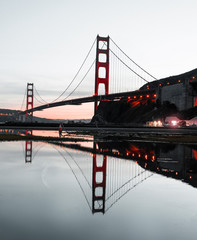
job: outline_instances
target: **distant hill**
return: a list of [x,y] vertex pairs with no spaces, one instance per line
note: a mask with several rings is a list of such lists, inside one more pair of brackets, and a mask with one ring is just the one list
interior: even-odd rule
[[[19,122],[19,113],[22,111],[17,110],[5,109],[0,109],[0,122]],[[45,118],[33,117],[33,122],[44,123],[58,123],[63,122],[61,123],[75,122],[73,123],[78,122],[89,123],[90,121],[90,119],[68,120],[60,119],[49,119]]]

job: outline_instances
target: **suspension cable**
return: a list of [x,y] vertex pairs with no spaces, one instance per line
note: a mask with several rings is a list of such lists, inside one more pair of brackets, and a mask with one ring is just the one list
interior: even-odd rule
[[78,75],[85,63],[87,59],[90,54],[90,53],[92,50],[96,41],[96,37],[90,49],[83,62],[76,74],[70,83],[67,87],[59,96],[60,97],[58,97],[54,100],[50,103],[52,103],[58,100],[68,89],[74,81]]
[[131,190],[138,186],[140,184],[141,184],[146,180],[154,175],[155,174],[152,174],[148,176],[144,178],[144,179],[137,183],[132,186],[130,187],[132,188],[127,189],[126,192],[125,192],[112,203],[105,211],[105,213],[115,204],[123,197]]
[[107,197],[106,201],[108,201],[112,196],[116,194],[117,191],[118,193],[118,191],[129,183],[131,182],[145,172],[147,171],[145,170],[141,171],[143,172],[137,173],[139,174],[135,176],[130,179],[118,188],[109,196]]
[[[86,77],[95,63],[96,62],[96,58],[92,63],[87,71],[84,76],[81,80],[73,90],[67,97],[62,100],[63,102],[65,100],[74,93],[77,88],[79,87]],[[101,48],[102,50],[105,44],[106,46],[106,44],[104,41],[103,44]]]
[[63,150],[70,156],[70,157],[75,163],[79,169],[87,183],[90,188],[91,188],[91,186],[89,182],[82,169],[78,163],[66,149]]
[[20,110],[21,112],[24,104],[24,103],[27,89],[25,89],[25,91],[22,103]]
[[81,80],[73,90],[70,94],[66,95],[68,96],[61,101],[64,101],[65,100],[75,92],[75,91],[81,84],[84,80],[87,75],[90,71],[96,61],[96,59],[95,59],[89,68],[84,76]]
[[[92,45],[91,46],[91,47],[86,56],[79,69],[72,80],[71,81],[65,90],[54,100],[50,102],[51,103],[52,103],[58,100],[68,89],[77,77],[79,73],[84,65],[92,50],[96,41],[96,37]],[[44,103],[48,104],[49,102],[45,101],[40,95],[34,86],[35,90],[35,91],[40,98]],[[37,99],[35,95],[36,100],[40,103],[43,104],[39,99],[38,101],[38,97]],[[79,85],[77,87],[79,86],[84,79],[83,78]],[[70,95],[66,97],[66,98],[70,96],[72,94],[68,94]],[[75,88],[73,92],[72,93],[77,89]]]
[[149,81],[148,81],[144,78],[131,68],[121,59],[110,49],[109,49],[112,54],[114,54],[115,57],[118,58],[119,61],[121,62],[130,70],[135,74],[146,82],[149,83]]
[[[62,100],[62,101],[66,100],[68,97],[72,95],[81,84],[84,80],[90,71],[94,64],[96,60],[96,58],[92,63],[87,71],[84,76],[74,89],[73,89],[71,93],[66,96],[67,97]],[[45,101],[40,95],[36,89],[35,90],[35,91],[41,99],[43,101],[47,104],[49,103]],[[37,95],[34,95],[35,99],[40,103],[42,104],[44,103],[40,101],[36,96]],[[65,93],[65,92],[67,89],[63,92]],[[56,101],[58,99],[57,97]],[[55,101],[51,102],[52,103]]]
[[[38,96],[39,98],[40,96],[40,98],[44,103],[48,104],[49,103],[45,101],[40,95],[36,89],[34,85],[34,89]],[[40,102],[38,99],[37,100]]]
[[62,157],[66,162],[73,174],[81,190],[88,205],[90,209],[91,210],[92,210],[89,202],[86,195],[85,194],[85,193],[79,180],[77,177],[77,176],[68,160],[66,158],[62,153],[63,152],[59,151],[60,150],[54,147],[57,151]]
[[40,101],[36,96],[35,94],[34,97],[39,103],[43,104],[44,103]]
[[126,54],[111,38],[110,39],[119,50],[132,62],[138,67],[151,77],[156,80],[158,79],[156,78],[144,69],[140,66]]

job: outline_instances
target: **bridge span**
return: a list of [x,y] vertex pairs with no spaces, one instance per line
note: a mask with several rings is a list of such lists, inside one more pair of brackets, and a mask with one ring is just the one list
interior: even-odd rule
[[[148,87],[145,89],[138,89],[146,83],[157,79],[141,67],[134,61],[122,50],[118,46],[110,37],[100,37],[98,34],[82,64],[74,77],[63,92],[54,100],[50,102],[45,101],[34,87],[34,83],[28,83],[24,99],[26,98],[26,109],[19,114],[26,114],[26,120],[32,120],[33,116],[33,112],[56,107],[68,105],[79,105],[83,103],[87,103],[94,102],[94,112],[95,114],[98,107],[98,103],[102,101],[135,100],[133,101],[140,100],[156,99],[156,90],[150,89]],[[70,97],[81,85],[84,81],[84,79],[90,79],[91,82],[86,83],[86,90],[88,90],[84,97],[70,99]],[[84,63],[89,64],[90,59],[89,58],[93,48],[96,44],[96,57],[86,72],[80,80],[76,80],[83,67],[83,71],[87,68]],[[95,68],[94,75],[86,77],[94,66]],[[42,104],[35,107],[35,100]],[[66,98],[60,101],[65,93],[67,94]],[[94,91],[91,90],[94,83]],[[34,95],[37,94],[38,98]],[[74,87],[74,90],[70,90]],[[81,97],[81,94],[77,95]]]
[[24,114],[32,112],[39,111],[50,108],[62,106],[67,105],[79,105],[83,103],[95,102],[109,100],[118,100],[122,99],[133,98],[131,97],[137,98],[141,96],[145,97],[148,96],[151,98],[151,96],[155,98],[155,95],[154,97],[156,91],[151,89],[152,90],[141,90],[126,92],[109,94],[107,95],[101,95],[86,97],[79,98],[67,100],[56,102],[46,104],[21,112],[21,114]]
[[[163,119],[167,116],[172,114],[178,116],[182,119],[189,119],[196,117],[197,97],[197,68],[191,71],[183,74],[158,80],[134,61],[123,51],[118,46],[111,38],[97,36],[82,64],[78,71],[66,88],[57,98],[52,101],[48,102],[43,99],[35,88],[33,83],[28,83],[24,99],[26,98],[26,109],[19,114],[25,114],[28,121],[32,121],[33,117],[33,112],[56,107],[68,105],[80,105],[84,103],[94,103],[94,115],[98,121],[109,122],[122,122],[129,123],[133,122],[138,123],[141,121],[146,122],[159,119]],[[74,82],[89,57],[96,42],[96,57],[86,72],[81,79]],[[83,98],[81,93],[74,95],[82,97],[74,97],[73,93],[80,87],[81,89],[85,88],[86,92]],[[99,116],[96,116],[98,106],[101,101],[105,101],[100,108]],[[94,65],[95,67],[94,76],[87,76]],[[90,82],[82,87],[83,80],[88,78]],[[36,100],[42,105],[34,106]],[[67,97],[60,101],[60,100],[66,92]],[[115,101],[114,105],[107,101]],[[126,104],[121,104],[124,100]],[[122,105],[126,106],[123,109]],[[95,89],[92,89],[93,85]]]

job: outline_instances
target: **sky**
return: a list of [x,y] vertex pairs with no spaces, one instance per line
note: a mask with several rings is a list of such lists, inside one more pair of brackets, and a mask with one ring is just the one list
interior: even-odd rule
[[[186,72],[196,68],[197,58],[197,37],[196,28],[197,16],[196,12],[197,6],[197,0],[104,0],[36,0],[0,0],[0,108],[21,109],[27,82],[33,83],[40,95],[46,102],[50,102],[57,98],[68,85],[77,72],[92,44],[97,35],[104,36],[109,36],[134,60],[158,79]],[[35,116],[68,119],[91,118],[93,114],[93,104],[85,104],[81,106],[66,106],[34,113]],[[80,97],[82,91],[85,95],[91,87],[82,87],[75,97]]]

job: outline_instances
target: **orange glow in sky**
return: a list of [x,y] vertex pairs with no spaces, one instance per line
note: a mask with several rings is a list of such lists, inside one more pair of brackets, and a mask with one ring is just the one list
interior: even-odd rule
[[86,103],[88,104],[76,105],[70,105],[52,108],[43,110],[44,111],[38,111],[34,113],[34,116],[43,118],[56,119],[90,119],[93,117],[94,107],[93,103]]

